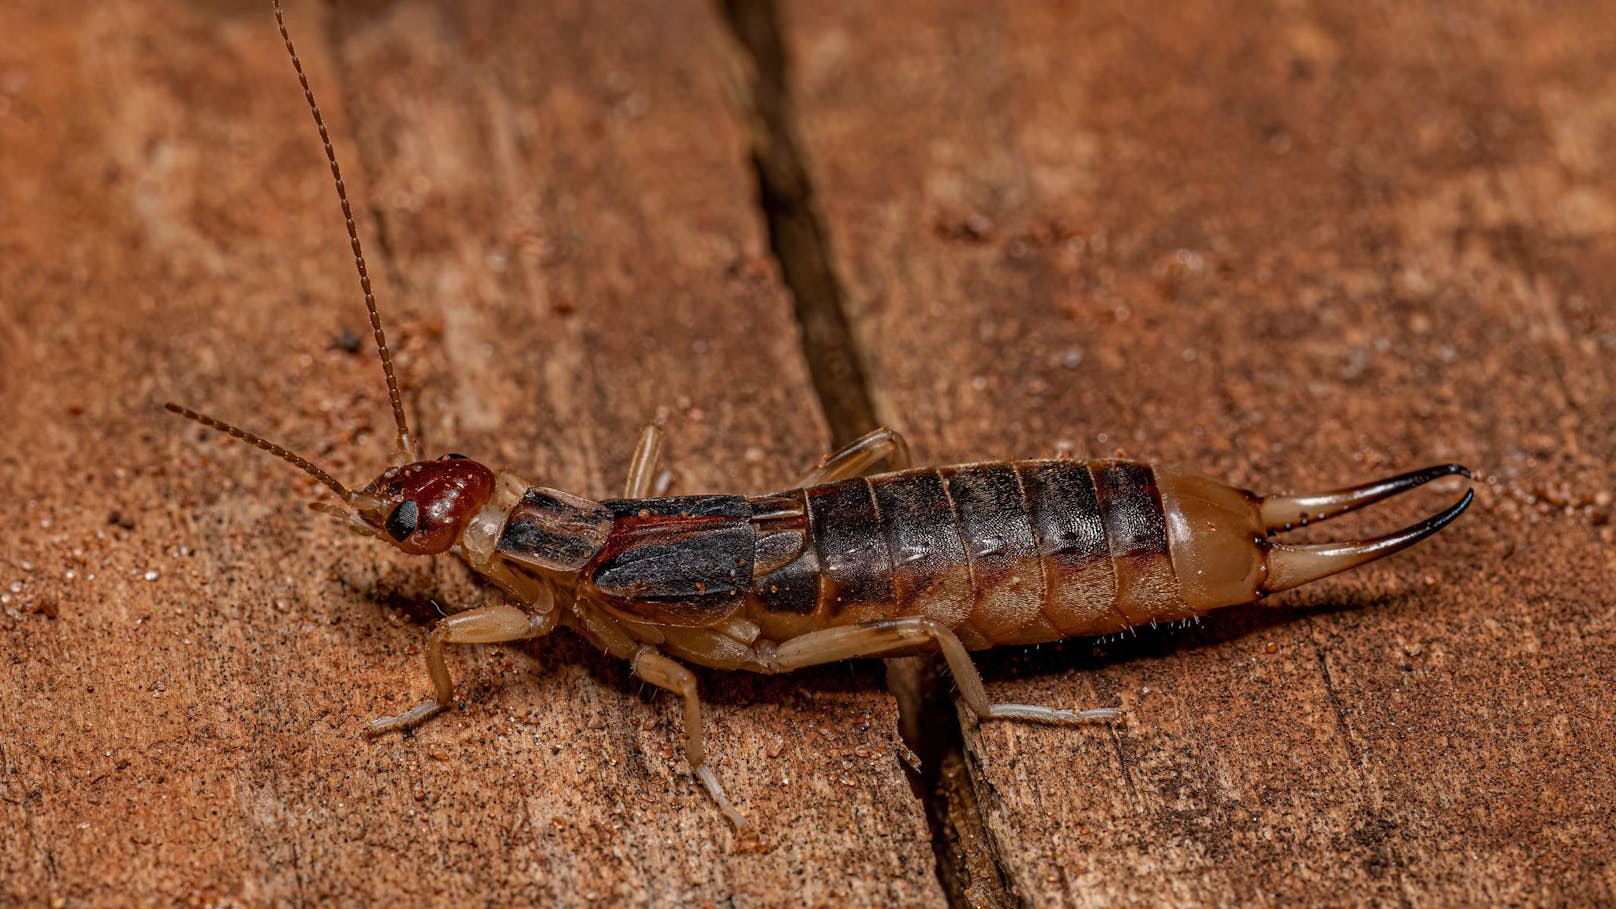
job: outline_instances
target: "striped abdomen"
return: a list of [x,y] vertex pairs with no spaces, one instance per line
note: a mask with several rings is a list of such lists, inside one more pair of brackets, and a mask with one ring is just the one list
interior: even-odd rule
[[846,481],[752,500],[758,559],[749,601],[752,616],[770,637],[781,639],[816,628],[920,613],[950,626],[969,647],[1058,640],[1065,637],[1103,634],[1154,621],[1167,621],[1196,614],[1181,595],[1170,556],[1167,525],[1155,471],[1147,465],[1126,461],[1075,462],[1050,460],[923,469]]

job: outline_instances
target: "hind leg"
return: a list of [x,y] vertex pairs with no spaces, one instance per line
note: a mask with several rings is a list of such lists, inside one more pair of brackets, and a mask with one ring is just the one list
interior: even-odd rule
[[892,656],[921,649],[935,649],[941,652],[967,707],[980,719],[1006,719],[1066,725],[1113,718],[1122,714],[1118,708],[1097,708],[1077,711],[1034,705],[992,702],[968,651],[951,629],[939,622],[919,615],[834,628],[801,635],[780,645],[774,654],[773,667],[784,671],[852,658]]

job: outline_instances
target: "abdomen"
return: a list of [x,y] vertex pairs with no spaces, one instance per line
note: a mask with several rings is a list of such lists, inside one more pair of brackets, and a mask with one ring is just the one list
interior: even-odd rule
[[1152,467],[1134,462],[1049,460],[919,469],[751,499],[757,558],[747,603],[749,615],[771,639],[783,640],[813,629],[911,615],[925,615],[952,627],[968,647],[1052,641],[1067,637],[1104,634],[1153,621],[1167,621],[1195,614],[1181,597],[1171,563],[1160,492]]

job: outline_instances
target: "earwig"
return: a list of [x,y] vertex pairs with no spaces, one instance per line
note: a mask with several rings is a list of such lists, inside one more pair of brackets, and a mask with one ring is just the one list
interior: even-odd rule
[[314,476],[342,501],[316,504],[358,534],[382,539],[410,554],[454,553],[513,600],[446,616],[431,631],[425,653],[434,696],[415,707],[368,724],[370,736],[411,728],[450,706],[456,689],[444,661],[445,645],[509,642],[541,637],[564,625],[631,665],[639,677],[684,699],[687,763],[740,836],[752,836],[751,825],[731,803],[706,759],[696,679],[685,665],[773,674],[846,659],[939,651],[974,716],[1066,725],[1116,717],[1115,707],[1078,710],[991,701],[968,651],[1113,634],[1143,625],[1188,619],[1301,585],[1400,551],[1438,532],[1467,509],[1474,492],[1429,518],[1382,537],[1338,543],[1291,544],[1274,537],[1297,526],[1324,521],[1451,475],[1471,477],[1459,464],[1435,466],[1368,484],[1320,494],[1261,497],[1185,470],[1124,460],[1040,460],[912,469],[905,440],[887,428],[871,432],[809,470],[790,490],[763,496],[654,494],[663,435],[654,424],[642,431],[621,499],[597,501],[529,482],[459,455],[421,461],[410,432],[345,187],[325,125],[276,0],[275,17],[331,166],[392,406],[401,461],[361,489],[349,489],[307,459],[249,432],[171,402],[168,410],[256,446]]

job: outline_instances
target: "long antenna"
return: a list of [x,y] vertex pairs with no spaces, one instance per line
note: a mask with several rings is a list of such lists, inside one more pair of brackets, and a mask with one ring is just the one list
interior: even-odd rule
[[168,401],[164,406],[168,410],[208,427],[250,443],[298,467],[324,484],[346,501],[352,502],[355,496],[342,484],[303,457],[247,431]]
[[414,440],[409,432],[396,376],[373,292],[349,200],[328,130],[286,26],[280,0],[272,0],[276,22],[321,138],[338,194],[376,344],[383,367],[397,429],[397,446],[411,463],[419,459]]

